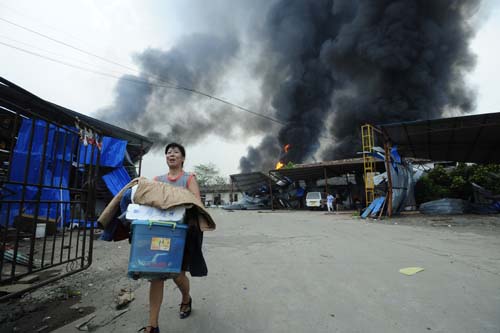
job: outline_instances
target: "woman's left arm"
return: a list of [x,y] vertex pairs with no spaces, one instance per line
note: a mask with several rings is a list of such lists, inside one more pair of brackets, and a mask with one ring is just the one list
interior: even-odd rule
[[197,182],[196,178],[193,173],[188,183],[187,189],[191,192],[201,201],[201,198],[199,186]]

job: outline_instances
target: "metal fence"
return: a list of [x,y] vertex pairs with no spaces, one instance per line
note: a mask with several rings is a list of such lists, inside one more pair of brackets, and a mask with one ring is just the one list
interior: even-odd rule
[[0,300],[12,297],[83,270],[91,265],[94,233],[96,194],[95,187],[99,169],[100,151],[98,134],[95,141],[87,144],[82,143],[82,134],[78,128],[59,124],[56,120],[45,119],[34,111],[12,107],[7,108],[0,105],[0,282],[2,286],[24,282],[35,275],[46,275],[37,282],[25,284],[25,288],[16,288],[0,294]]

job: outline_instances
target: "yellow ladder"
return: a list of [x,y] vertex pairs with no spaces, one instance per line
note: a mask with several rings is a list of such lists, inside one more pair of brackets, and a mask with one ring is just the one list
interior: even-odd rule
[[372,151],[374,146],[374,134],[373,125],[366,124],[361,127],[363,156],[364,164],[365,193],[366,199],[366,206],[370,205],[374,198],[374,189],[375,189],[373,176],[375,176],[375,160],[373,156],[369,155]]

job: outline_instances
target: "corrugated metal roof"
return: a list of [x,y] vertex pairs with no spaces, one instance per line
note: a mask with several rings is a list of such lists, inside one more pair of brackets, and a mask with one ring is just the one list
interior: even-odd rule
[[[287,177],[293,180],[310,180],[325,179],[325,172],[327,178],[348,174],[363,173],[364,169],[363,158],[352,158],[350,159],[345,159],[321,162],[310,164],[299,164],[289,169],[284,168],[270,171],[271,174],[279,178]],[[377,171],[385,171],[384,161],[376,160]]]
[[127,141],[129,146],[127,150],[131,153],[131,157],[134,161],[139,156],[147,153],[154,143],[148,138],[124,129],[88,116],[44,100],[22,88],[7,80],[0,76],[0,105],[8,109],[28,116],[33,113],[55,123],[73,127],[77,118],[85,124],[100,132],[101,135],[109,136]]
[[270,183],[274,185],[274,181],[267,175],[261,172],[253,172],[251,173],[246,173],[236,174],[230,175],[231,180],[234,184],[235,188],[242,192],[251,193],[257,191],[264,186],[269,187]]
[[482,163],[500,163],[500,112],[448,118],[387,124],[378,126],[398,149],[399,153],[403,156],[433,160]]

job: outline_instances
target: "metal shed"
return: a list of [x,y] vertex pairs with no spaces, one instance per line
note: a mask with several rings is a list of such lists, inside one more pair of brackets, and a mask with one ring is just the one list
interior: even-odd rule
[[85,269],[92,264],[92,246],[94,238],[94,226],[99,209],[98,204],[110,199],[118,187],[131,178],[140,174],[142,156],[151,148],[153,142],[145,137],[46,101],[5,79],[0,77],[0,273],[0,285],[11,284],[24,277],[52,268],[62,269],[60,275],[29,285],[20,291],[0,295],[0,299],[14,296]]

